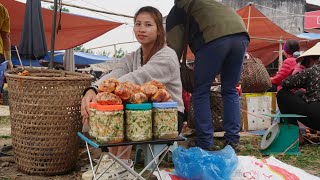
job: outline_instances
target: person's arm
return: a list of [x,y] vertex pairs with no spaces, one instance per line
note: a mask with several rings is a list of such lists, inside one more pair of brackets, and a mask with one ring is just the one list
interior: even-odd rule
[[166,37],[167,43],[167,45],[173,49],[176,53],[178,57],[178,59],[181,59],[184,45],[183,43],[184,39],[185,24],[186,14],[183,8],[179,8],[175,6],[171,9],[171,10],[167,17],[166,22],[166,33],[167,39]]
[[291,75],[292,71],[289,69],[292,69],[292,64],[290,64],[290,62],[285,60],[277,73],[274,77],[271,77],[271,80],[272,84],[279,85],[281,84],[284,79],[290,75]]
[[306,88],[307,82],[308,84],[308,79],[312,77],[310,77],[311,68],[308,68],[294,75],[287,77],[282,83],[282,87],[286,89],[301,88]]

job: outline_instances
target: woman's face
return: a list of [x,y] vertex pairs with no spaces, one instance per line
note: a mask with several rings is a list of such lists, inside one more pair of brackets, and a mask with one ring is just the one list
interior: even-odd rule
[[134,31],[136,38],[141,45],[148,46],[148,45],[153,46],[153,45],[157,38],[157,26],[155,21],[151,15],[152,14],[145,12],[141,12],[136,18],[136,20],[134,26]]

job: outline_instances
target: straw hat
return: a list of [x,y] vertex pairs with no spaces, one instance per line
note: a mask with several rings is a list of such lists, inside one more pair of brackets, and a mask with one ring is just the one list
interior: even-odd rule
[[312,56],[320,56],[320,42],[319,42],[311,48],[306,51],[295,60],[298,62],[299,62],[303,60],[305,58],[303,57]]

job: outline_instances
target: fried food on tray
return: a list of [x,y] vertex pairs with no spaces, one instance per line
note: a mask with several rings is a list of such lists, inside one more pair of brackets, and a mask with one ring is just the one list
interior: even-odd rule
[[171,96],[167,90],[163,89],[159,89],[151,98],[151,101],[156,102],[167,102],[167,101],[171,100]]
[[118,96],[123,100],[128,100],[131,96],[133,92],[133,86],[132,84],[128,82],[123,82],[125,83],[119,83],[116,88],[114,92],[117,96]]
[[106,92],[100,92],[102,93],[98,93],[96,99],[97,97],[97,103],[103,105],[121,105],[122,103],[122,101],[120,97],[112,93]]
[[136,92],[138,93],[134,93],[130,98],[129,102],[133,104],[140,104],[145,102],[149,99],[148,98],[145,94],[141,92]]
[[109,79],[108,79],[102,82],[98,87],[98,91],[101,92],[108,92],[110,93],[114,91],[119,83],[120,82],[116,79],[111,78]]

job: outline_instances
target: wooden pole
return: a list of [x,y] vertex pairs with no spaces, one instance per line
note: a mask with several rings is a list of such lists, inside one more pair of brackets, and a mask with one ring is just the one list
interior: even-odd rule
[[55,38],[56,30],[56,22],[57,6],[57,0],[54,0],[54,5],[52,21],[51,39],[51,41],[50,56],[49,69],[53,69],[54,55]]
[[249,7],[248,16],[247,30],[248,34],[249,33],[250,27],[250,22],[251,12],[251,8],[252,4],[250,3]]
[[283,50],[282,43],[282,37],[279,42],[279,56],[278,69],[280,68],[283,62],[283,58],[282,53],[283,55],[282,48]]

